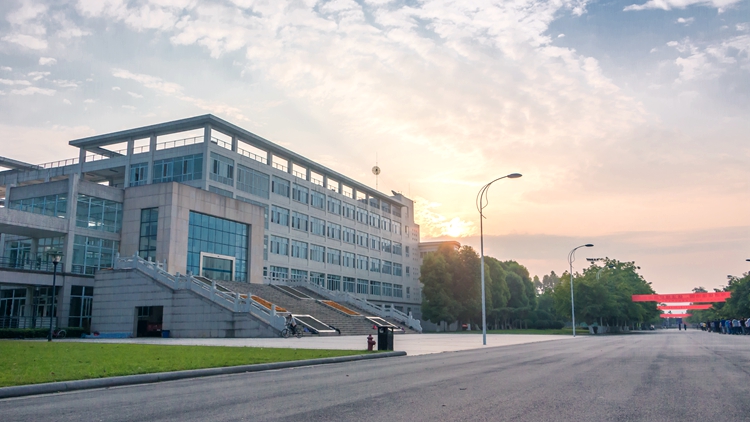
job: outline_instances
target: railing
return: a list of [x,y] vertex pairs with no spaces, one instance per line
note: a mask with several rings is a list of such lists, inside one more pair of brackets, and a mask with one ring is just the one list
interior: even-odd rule
[[411,313],[407,314],[393,308],[383,309],[367,301],[348,292],[329,290],[305,277],[301,277],[292,279],[285,279],[274,277],[264,277],[264,283],[274,285],[301,285],[328,299],[343,303],[347,303],[375,316],[383,318],[392,318],[421,333],[422,331],[421,322],[411,316]]
[[287,173],[288,167],[278,163],[274,162],[272,164],[274,168],[281,170]]
[[[0,268],[4,268],[16,270],[49,272],[51,274],[54,270],[54,265],[52,261],[30,260],[22,260],[7,258],[0,258]],[[63,272],[63,263],[59,262],[58,265],[57,271],[61,273]]]
[[77,164],[79,160],[78,158],[72,158],[68,159],[60,160],[56,161],[47,163],[39,164],[38,166],[44,169],[48,169],[67,166]]
[[232,144],[230,143],[214,137],[211,137],[211,142],[223,148],[227,149],[231,151],[232,149]]
[[310,181],[312,183],[316,185],[323,186],[323,181],[319,179],[315,178],[311,178]]
[[195,136],[197,137],[186,138],[177,140],[167,141],[161,143],[157,143],[155,148],[157,151],[167,149],[183,146],[191,145],[205,142],[204,141],[204,136]]
[[275,311],[275,305],[270,310],[260,303],[254,300],[248,295],[243,295],[229,290],[219,285],[214,281],[201,277],[195,277],[190,274],[184,275],[179,274],[173,275],[165,271],[162,263],[147,261],[135,255],[131,257],[117,257],[114,269],[132,269],[140,271],[155,280],[169,287],[173,290],[188,289],[233,312],[241,313],[246,312],[265,322],[275,329],[281,332],[285,327],[285,318]]
[[301,179],[306,180],[306,174],[301,172],[293,171],[292,175],[293,174],[296,177]]
[[[0,317],[0,328],[28,329],[33,328],[50,328],[50,317],[37,317],[15,316],[10,316],[8,317]],[[58,318],[54,317],[52,320],[53,327],[58,327]]]
[[267,164],[267,160],[266,158],[253,153],[244,149],[238,147],[237,152],[242,155],[252,159],[259,162],[263,164]]

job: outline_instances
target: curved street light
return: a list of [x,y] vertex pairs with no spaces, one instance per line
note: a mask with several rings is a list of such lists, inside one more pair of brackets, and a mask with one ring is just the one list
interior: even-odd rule
[[585,247],[593,247],[593,244],[586,244],[577,247],[571,250],[568,256],[569,263],[570,267],[570,277],[571,299],[572,319],[573,333],[573,337],[576,337],[576,332],[574,308],[574,300],[573,273],[573,269],[572,264],[575,259],[575,250]]
[[483,341],[483,345],[486,345],[486,314],[485,291],[484,257],[483,252],[483,210],[488,204],[487,192],[491,184],[499,180],[506,178],[513,179],[522,177],[522,174],[518,173],[512,173],[505,176],[493,180],[482,187],[479,192],[476,199],[476,206],[480,216],[480,231],[481,281],[482,305],[482,321]]

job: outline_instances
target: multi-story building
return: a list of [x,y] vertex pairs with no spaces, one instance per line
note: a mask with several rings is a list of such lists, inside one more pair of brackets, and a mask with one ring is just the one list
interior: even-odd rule
[[[160,263],[168,274],[197,274],[210,279],[252,283],[307,280],[328,290],[347,292],[383,308],[389,307],[418,317],[421,298],[418,275],[421,258],[419,252],[419,227],[414,221],[413,202],[399,193],[384,194],[210,114],[71,141],[70,145],[80,150],[77,158],[36,165],[0,158],[0,165],[11,169],[0,173],[0,196],[5,204],[0,209],[0,318],[44,322],[52,313],[61,319],[59,326],[88,326],[97,286],[95,276],[102,269],[113,267],[117,256],[134,256]],[[52,256],[60,256],[61,287],[57,292],[57,310],[50,305]]]

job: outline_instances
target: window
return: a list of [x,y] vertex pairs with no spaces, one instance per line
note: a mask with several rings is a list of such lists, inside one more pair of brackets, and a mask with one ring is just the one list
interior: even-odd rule
[[109,268],[113,266],[115,257],[119,250],[119,242],[115,241],[86,236],[76,235],[74,237],[73,262],[73,267],[71,272],[84,274],[93,275],[96,270],[102,268]]
[[310,232],[315,235],[321,236],[325,236],[325,221],[314,217],[310,217]]
[[376,281],[370,281],[370,294],[380,296],[381,294],[381,283]]
[[210,179],[226,185],[233,186],[234,184],[234,160],[228,158],[216,153],[212,152],[210,154],[211,164]]
[[356,210],[356,220],[360,223],[367,225],[368,223],[368,211],[364,209],[357,207]]
[[379,208],[379,201],[377,198],[371,197],[369,199],[369,204],[370,206],[375,208]]
[[195,154],[186,156],[172,158],[154,161],[153,183],[178,182],[182,182],[202,179],[203,161],[203,154]]
[[296,258],[307,259],[308,253],[308,243],[292,240],[291,243],[291,256]]
[[284,267],[272,266],[270,266],[270,276],[272,279],[279,280],[288,280],[289,276],[289,269]]
[[381,205],[381,210],[385,213],[390,213],[391,211],[391,206],[390,204],[386,202],[382,202]]
[[373,272],[380,272],[380,259],[374,258],[370,258],[370,271]]
[[318,245],[310,244],[309,257],[310,261],[320,262],[324,262],[325,256],[325,247]]
[[354,229],[347,227],[343,227],[342,230],[342,241],[346,243],[354,244],[356,240],[356,232]]
[[407,277],[410,276],[410,268],[411,267],[407,266],[405,268],[405,274]]
[[381,219],[381,229],[387,232],[390,232],[391,230],[391,220],[387,218],[383,217]]
[[401,207],[397,206],[398,205],[393,205],[392,208],[392,213],[394,216],[401,217]]
[[[264,250],[263,252],[264,256],[264,260],[268,260],[268,235],[264,235]],[[264,270],[265,272],[265,268],[264,266]]]
[[399,223],[395,222],[393,222],[392,225],[392,231],[394,234],[401,235],[401,226]]
[[381,244],[381,250],[384,252],[390,253],[391,251],[391,241],[387,239],[382,239]]
[[384,296],[391,297],[393,294],[392,284],[390,283],[384,283],[386,282],[382,283],[382,288],[381,292],[383,297]]
[[343,291],[346,292],[354,293],[355,289],[355,278],[351,277],[343,277]]
[[210,185],[209,186],[209,191],[229,198],[233,198],[234,195],[233,192]]
[[291,269],[291,280],[299,282],[299,281],[303,281],[307,280],[308,276],[308,272],[303,270],[293,269]]
[[393,242],[392,249],[392,253],[395,255],[402,255],[402,244],[397,242]]
[[[201,266],[205,267],[201,261],[201,253],[226,256],[234,258],[234,268],[232,272],[235,281],[247,282],[248,250],[248,240],[249,230],[248,225],[217,217],[190,211],[189,218],[188,243],[187,270],[196,275],[201,275]],[[222,264],[222,268],[213,268],[222,271],[224,261],[216,261],[215,264]]]
[[264,198],[269,200],[269,175],[241,165],[237,165],[237,189],[241,190],[250,194]]
[[144,185],[148,183],[148,163],[139,163],[137,164],[131,164],[130,169],[130,173],[129,186],[131,187]]
[[342,255],[342,266],[350,268],[354,268],[355,266],[355,254],[350,252],[343,252]]
[[338,224],[328,222],[327,227],[327,237],[332,239],[339,240],[341,239],[341,226]]
[[368,263],[368,257],[366,256],[361,255],[357,255],[357,269],[364,270],[366,271],[369,270]]
[[381,241],[380,237],[372,235],[370,235],[370,249],[376,250],[380,250],[381,242]]
[[294,211],[292,212],[291,225],[293,229],[304,231],[308,231],[309,227],[309,222],[308,215],[300,213]]
[[288,256],[289,254],[289,239],[272,235],[270,237],[270,253],[273,254]]
[[301,186],[295,183],[294,183],[292,187],[292,198],[293,200],[307,204],[309,199],[309,188]]
[[271,222],[280,225],[285,226],[289,226],[289,210],[272,204],[271,209]]
[[383,260],[385,261],[382,261],[381,272],[384,274],[391,274],[392,270],[392,262]]
[[341,251],[336,249],[328,248],[327,251],[327,263],[330,264],[337,265],[341,265]]
[[356,233],[357,237],[357,245],[363,247],[367,248],[369,246],[368,243],[368,234],[366,233],[357,231]]
[[122,218],[122,203],[117,202],[95,197],[79,194],[77,198],[76,221],[76,226],[96,230],[115,233],[119,233],[121,228]]
[[342,215],[346,218],[354,220],[356,216],[356,208],[353,204],[343,203],[342,208]]
[[402,264],[398,263],[393,263],[393,272],[392,272],[394,276],[402,276]]
[[410,287],[406,287],[406,298],[409,299],[410,297]]
[[410,248],[409,246],[405,246],[405,256],[408,257],[410,256]]
[[327,279],[327,289],[336,291],[340,290],[341,280],[341,276],[336,275],[328,274]]
[[398,284],[393,284],[393,297],[400,298],[404,297],[403,296],[403,289],[402,285]]
[[241,201],[244,202],[256,205],[263,208],[264,210],[264,226],[267,230],[269,227],[269,207],[267,204],[256,201],[246,198],[237,195],[236,199]]
[[323,210],[325,209],[326,197],[323,193],[312,191],[310,194],[311,200],[310,205],[313,207]]
[[273,175],[272,180],[272,192],[281,196],[288,197],[290,196],[290,182],[282,178]]
[[71,286],[70,305],[68,327],[80,327],[88,330],[91,325],[91,321],[93,297],[93,287],[89,287],[74,285]]
[[314,272],[310,272],[310,281],[314,284],[321,286],[325,286],[325,275],[324,273]]
[[50,195],[42,197],[30,198],[10,201],[8,207],[12,209],[62,218],[65,218],[67,214],[67,194],[58,194],[56,195]]
[[370,226],[377,228],[381,227],[380,226],[380,216],[377,214],[371,213],[369,214],[370,220]]
[[138,254],[143,260],[156,261],[157,232],[158,228],[158,208],[141,209],[140,224],[139,249]]
[[368,294],[368,287],[369,283],[368,280],[362,279],[357,279],[356,293],[359,294]]
[[333,214],[340,215],[341,213],[341,201],[338,199],[328,196],[327,204],[328,212]]

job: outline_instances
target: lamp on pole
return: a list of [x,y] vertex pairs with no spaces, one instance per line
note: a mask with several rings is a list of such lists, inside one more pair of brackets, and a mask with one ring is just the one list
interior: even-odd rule
[[480,215],[480,257],[481,273],[482,317],[483,345],[486,345],[486,312],[485,289],[484,259],[483,248],[483,210],[488,204],[488,200],[487,191],[492,183],[505,178],[513,179],[522,177],[522,174],[518,173],[512,173],[505,176],[493,180],[482,187],[477,195],[476,204],[477,209]]
[[51,343],[53,336],[53,323],[56,311],[55,302],[56,278],[56,272],[57,266],[60,261],[61,255],[57,254],[53,256],[53,276],[52,295],[52,299],[50,305],[50,327],[47,340]]
[[576,335],[575,325],[574,302],[574,298],[573,275],[573,269],[572,264],[575,259],[575,251],[583,247],[593,247],[593,244],[586,244],[577,247],[571,250],[568,256],[569,263],[570,267],[570,277],[571,299],[572,319],[573,333],[573,337],[577,336]]

